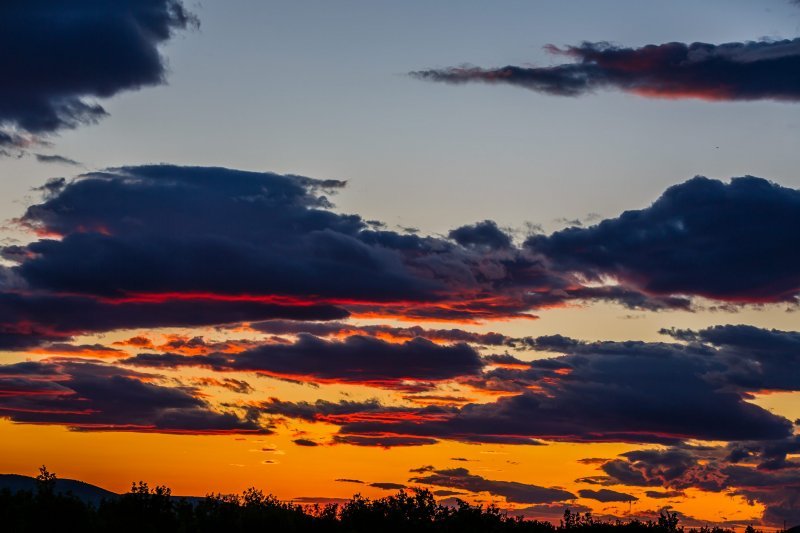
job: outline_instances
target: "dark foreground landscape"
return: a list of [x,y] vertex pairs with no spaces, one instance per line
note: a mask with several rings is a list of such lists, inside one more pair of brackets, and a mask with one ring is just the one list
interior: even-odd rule
[[[172,496],[170,489],[163,486],[152,488],[142,482],[134,483],[129,493],[119,495],[82,482],[61,479],[43,469],[37,478],[8,475],[0,476],[0,529],[16,533],[48,531],[69,532],[134,532],[138,533],[225,532],[468,532],[534,532],[551,533],[567,531],[675,533],[679,532],[724,533],[732,531],[717,527],[683,528],[676,513],[664,512],[654,521],[605,521],[567,511],[558,525],[509,515],[496,507],[472,506],[460,500],[456,506],[440,505],[429,490],[405,492],[374,500],[357,495],[343,504],[305,505],[283,502],[256,489],[248,489],[240,495],[209,495],[203,498]],[[749,525],[746,533],[757,533]]]

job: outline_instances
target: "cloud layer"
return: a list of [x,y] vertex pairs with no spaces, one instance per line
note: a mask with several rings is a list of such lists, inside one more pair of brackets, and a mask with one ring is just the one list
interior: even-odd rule
[[[800,351],[795,345],[797,333],[764,330],[743,326],[728,326],[693,332],[678,332],[673,334],[694,339],[691,343],[601,342],[587,343],[558,336],[542,337],[531,340],[537,350],[564,354],[509,368],[497,368],[465,380],[478,389],[507,394],[492,403],[472,403],[443,410],[438,417],[402,418],[378,415],[375,405],[370,405],[368,417],[353,416],[336,421],[342,434],[365,436],[388,434],[475,442],[532,443],[539,439],[586,442],[642,442],[675,443],[690,439],[713,441],[771,440],[788,438],[792,433],[792,422],[749,402],[752,393],[770,390],[800,390],[800,383],[790,370],[796,366]],[[754,350],[752,339],[761,339]]]
[[626,212],[617,218],[608,219],[588,228],[573,227],[547,236],[533,236],[525,244],[548,257],[555,267],[578,272],[594,280],[608,275],[649,294],[689,294],[738,303],[793,301],[800,289],[800,273],[794,266],[800,258],[800,237],[789,229],[800,223],[800,191],[780,186],[763,179],[748,176],[734,179],[729,183],[698,177],[670,188],[648,208]]
[[189,390],[152,383],[155,376],[87,362],[63,360],[39,363],[27,362],[0,366],[0,411],[14,422],[64,425],[74,430],[91,431],[128,431],[191,434],[269,433],[272,431],[251,420],[244,419],[233,413],[216,411]]
[[796,462],[783,464],[780,468],[764,467],[776,458],[785,459],[787,454],[800,452],[800,443],[796,437],[764,444],[750,443],[732,443],[722,447],[679,447],[628,452],[602,465],[606,483],[626,485],[632,487],[664,487],[672,490],[666,493],[674,493],[690,488],[742,496],[752,502],[762,503],[765,507],[763,519],[766,524],[781,526],[785,523],[797,523],[800,519],[800,468]]
[[535,485],[509,481],[490,480],[478,475],[472,474],[466,469],[462,468],[433,470],[425,475],[412,477],[411,481],[422,484],[459,489],[477,493],[485,492],[504,497],[508,503],[533,504],[542,504],[572,500],[577,497],[568,491],[557,488],[549,488]]
[[289,344],[267,344],[234,354],[226,355],[220,354],[187,356],[171,354],[141,354],[122,362],[139,366],[161,367],[202,366],[218,371],[252,372],[301,381],[358,384],[389,388],[413,390],[431,387],[427,382],[445,380],[478,374],[484,364],[477,352],[466,344],[441,346],[422,338],[413,339],[401,344],[363,336],[351,336],[342,341],[328,341],[302,333],[296,342]]
[[[609,301],[637,309],[690,309],[696,296],[733,304],[796,302],[800,283],[794,264],[799,260],[796,232],[785,230],[800,224],[800,192],[753,177],[735,178],[729,183],[698,177],[670,188],[652,205],[588,227],[574,227],[547,235],[532,236],[521,246],[490,220],[455,229],[447,239],[374,229],[358,216],[335,213],[327,196],[345,186],[345,182],[225,169],[160,165],[120,168],[83,175],[74,180],[54,179],[40,188],[44,201],[30,207],[17,223],[40,237],[25,245],[6,245],[0,252],[11,266],[0,266],[0,346],[30,346],[48,340],[63,340],[78,334],[129,328],[216,325],[273,319],[332,320],[350,316],[472,322],[495,319],[532,318],[537,310],[582,302]],[[395,331],[406,340],[418,335],[438,340],[477,342],[479,336],[454,330],[425,331]],[[391,328],[372,327],[350,333],[391,338]],[[520,340],[484,335],[480,343],[512,346]],[[315,335],[322,325],[295,326]],[[280,328],[266,323],[255,327],[280,334]]]
[[614,89],[647,97],[677,99],[692,98],[723,101],[744,100],[800,101],[800,79],[796,74],[800,68],[800,38],[794,40],[733,42],[716,45],[698,42],[689,44],[676,42],[632,48],[620,47],[605,42],[591,43],[562,48],[549,45],[545,48],[553,54],[569,57],[574,62],[545,67],[504,66],[500,68],[456,67],[411,72],[412,76],[425,80],[457,84],[472,82],[514,85],[542,93],[561,96],[577,96],[603,89]]

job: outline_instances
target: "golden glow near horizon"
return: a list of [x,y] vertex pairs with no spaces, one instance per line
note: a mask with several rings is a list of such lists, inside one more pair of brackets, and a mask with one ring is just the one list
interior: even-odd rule
[[[74,431],[58,425],[26,424],[0,420],[0,471],[32,475],[41,463],[62,477],[83,480],[117,492],[126,491],[134,480],[167,485],[177,494],[237,493],[253,485],[284,500],[307,501],[314,498],[348,498],[357,492],[369,497],[380,497],[391,493],[369,484],[394,483],[411,488],[424,486],[410,481],[412,469],[430,465],[439,469],[466,468],[472,474],[496,481],[511,481],[566,489],[576,494],[581,489],[600,489],[579,479],[602,474],[596,463],[579,461],[590,458],[610,460],[627,451],[655,448],[651,445],[548,442],[543,446],[472,444],[443,440],[436,445],[388,448],[364,447],[331,443],[337,426],[275,416],[274,435],[180,435],[111,431]],[[641,313],[632,318],[617,306],[597,305],[544,311],[536,321],[491,322],[479,325],[460,325],[461,329],[477,332],[495,331],[518,336],[564,332],[578,339],[630,339],[635,332],[641,340],[665,340],[657,331],[660,327],[685,327],[727,322],[733,318],[788,327],[793,317],[781,309],[745,311],[737,315],[714,313]],[[218,373],[200,368],[157,370],[136,368],[141,372],[154,374],[155,382],[194,387],[213,404],[241,405],[279,398],[284,401],[380,400],[383,404],[420,406],[402,398],[405,393],[357,385],[329,384],[309,385],[242,372]],[[586,497],[562,504],[586,506],[599,516],[640,516],[654,513],[666,505],[698,520],[712,522],[756,522],[764,508],[725,492],[708,492],[690,488],[669,499],[650,499],[644,492],[660,487],[602,486],[636,496],[637,501],[603,503]],[[136,354],[141,348],[125,341],[134,337],[149,339],[154,348],[179,336],[203,335],[216,341],[235,340],[263,341],[262,335],[245,328],[231,330],[174,328],[161,330],[130,330],[76,339],[75,344],[102,342],[106,346],[123,351],[117,358]],[[798,393],[759,394],[753,402],[790,419],[800,417]],[[475,504],[495,503],[514,512],[528,507],[488,493],[458,492],[457,496]],[[497,397],[454,383],[442,384],[438,393],[466,397],[475,402],[493,402]],[[0,355],[3,363],[46,360],[56,353],[8,352]],[[245,395],[227,390],[206,378],[245,380],[253,389]],[[313,440],[318,446],[299,446],[292,441],[299,438]],[[524,359],[553,356],[511,351]],[[376,323],[368,320],[350,320],[355,326]],[[440,322],[418,323],[429,328],[443,327]],[[91,361],[94,354],[77,355]],[[484,353],[500,353],[506,349],[488,350]],[[402,320],[393,325],[407,326]],[[427,486],[434,490],[448,488]]]
[[[588,487],[573,480],[598,474],[596,467],[577,462],[587,457],[613,458],[620,453],[643,447],[617,444],[586,444],[552,443],[545,446],[474,445],[445,442],[431,446],[387,449],[342,445],[308,448],[291,443],[294,435],[287,433],[262,437],[196,436],[109,432],[99,433],[71,432],[61,427],[25,425],[0,422],[0,431],[9,437],[0,442],[0,467],[6,472],[34,475],[40,462],[63,478],[79,479],[116,492],[126,492],[133,481],[143,480],[152,485],[167,484],[177,495],[203,495],[211,493],[239,493],[249,487],[256,487],[283,500],[302,498],[348,498],[357,493],[370,497],[382,497],[392,492],[370,487],[370,483],[399,483],[410,488],[421,485],[408,482],[410,469],[431,464],[439,468],[466,468],[472,473],[494,480],[527,483],[576,491]],[[730,520],[757,521],[761,509],[747,504],[741,497],[691,490],[685,496],[661,500],[646,498],[644,491],[622,486],[609,486],[639,497],[637,502],[606,504],[581,497],[575,502],[591,508],[596,514],[624,516],[656,511],[666,504],[697,519],[716,523]],[[511,509],[524,509],[525,505],[508,505],[503,498],[486,493],[473,494],[464,491],[459,497],[473,503],[494,504]],[[310,436],[324,436],[324,431],[309,426],[301,431]],[[336,481],[343,478],[359,480],[364,484]]]

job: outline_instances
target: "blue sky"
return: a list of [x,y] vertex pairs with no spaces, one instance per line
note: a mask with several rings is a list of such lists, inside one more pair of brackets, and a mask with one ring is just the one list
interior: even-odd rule
[[[800,10],[783,1],[653,2],[459,2],[206,2],[194,7],[202,28],[179,35],[164,47],[169,67],[168,85],[122,94],[105,103],[111,116],[97,124],[53,137],[53,151],[97,168],[122,164],[161,162],[227,166],[349,180],[349,187],[335,199],[341,210],[432,232],[443,232],[461,224],[489,218],[516,228],[528,221],[554,228],[560,218],[576,219],[594,212],[609,217],[627,208],[647,206],[667,186],[699,174],[721,178],[752,173],[788,185],[797,185],[795,147],[800,119],[795,105],[775,102],[723,103],[651,100],[608,91],[582,98],[558,98],[510,87],[433,85],[406,77],[407,71],[468,63],[484,66],[556,63],[541,47],[603,40],[630,46],[675,41],[723,42],[794,36],[800,25]],[[63,170],[25,160],[3,160],[4,173],[13,177],[2,182],[2,212],[14,216],[26,189]]]

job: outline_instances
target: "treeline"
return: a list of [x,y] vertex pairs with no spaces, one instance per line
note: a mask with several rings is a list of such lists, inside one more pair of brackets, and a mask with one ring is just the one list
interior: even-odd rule
[[[509,516],[496,507],[472,506],[462,502],[455,507],[438,505],[430,491],[399,492],[395,495],[373,500],[357,495],[344,504],[312,505],[304,506],[283,502],[256,489],[249,489],[240,495],[212,495],[196,499],[173,498],[169,489],[162,486],[151,488],[145,483],[134,484],[130,493],[89,503],[70,494],[55,491],[55,476],[44,471],[37,479],[37,490],[0,491],[0,530],[17,533],[40,532],[187,533],[290,532],[347,533],[397,532],[492,533],[518,532],[547,533],[613,532],[620,533],[678,533],[684,531],[675,513],[663,513],[657,521],[606,522],[566,511],[559,525]],[[698,533],[730,533],[722,528],[702,528]]]

